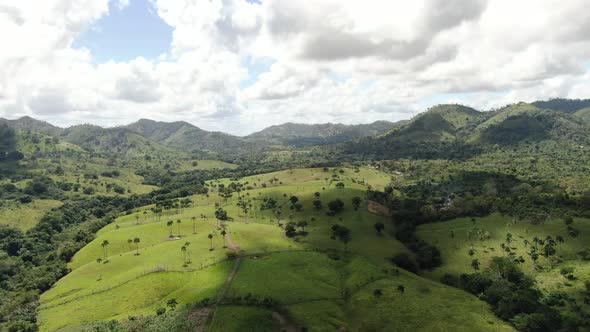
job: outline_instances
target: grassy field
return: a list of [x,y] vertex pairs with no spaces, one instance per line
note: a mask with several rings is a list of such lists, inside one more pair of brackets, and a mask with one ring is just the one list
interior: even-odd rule
[[[496,318],[486,305],[470,295],[456,289],[432,282],[403,271],[388,270],[371,262],[362,256],[342,254],[337,259],[321,253],[305,252],[291,252],[246,259],[242,264],[228,295],[234,298],[249,294],[263,298],[273,298],[287,309],[289,317],[296,325],[306,327],[311,331],[331,331],[340,330],[363,331],[407,331],[411,330],[432,331],[512,331],[510,327]],[[247,324],[251,314],[234,311],[228,316],[218,313],[214,326],[229,319]],[[404,287],[403,293],[398,289],[400,285]],[[374,295],[377,289],[382,295]],[[423,317],[430,317],[426,322]]]
[[[496,214],[481,218],[461,218],[445,222],[422,225],[418,229],[418,236],[440,249],[444,265],[424,275],[429,278],[438,281],[446,272],[455,275],[475,272],[471,267],[471,261],[476,258],[480,261],[482,268],[486,267],[493,256],[503,256],[503,251],[500,245],[505,241],[508,233],[512,234],[512,241],[510,246],[517,256],[522,256],[526,261],[519,267],[535,279],[538,287],[547,295],[551,293],[563,293],[583,303],[584,280],[590,280],[590,262],[581,260],[577,254],[581,249],[590,247],[590,220],[584,219],[575,219],[573,226],[581,232],[576,238],[568,235],[566,226],[562,220],[550,220],[544,223],[535,225],[524,221],[518,221]],[[540,268],[536,269],[527,253],[527,246],[525,240],[531,242],[534,237],[545,239],[548,235],[554,238],[558,235],[564,237],[564,242],[556,246],[557,255],[549,259],[540,256],[538,262]],[[488,234],[490,238],[480,239],[474,236],[469,238],[468,233],[474,229],[480,229]],[[569,279],[561,273],[563,268],[571,268],[575,279]],[[469,249],[474,249],[474,256],[469,255]],[[562,310],[569,310],[566,305]]]
[[234,169],[239,166],[237,165],[216,160],[186,160],[188,161],[183,161],[175,168],[179,171],[206,170],[219,169]]
[[[152,314],[170,298],[174,298],[182,305],[213,297],[220,292],[234,264],[226,259],[228,252],[239,251],[243,257],[225,297],[230,302],[219,306],[211,326],[212,331],[270,331],[291,326],[304,326],[313,331],[330,331],[342,327],[354,330],[377,330],[400,325],[399,331],[425,326],[425,330],[449,330],[461,320],[469,320],[464,330],[478,326],[489,326],[491,330],[509,329],[492,315],[484,304],[471,295],[402,271],[394,274],[394,266],[386,259],[407,249],[390,234],[388,218],[366,212],[364,193],[368,186],[381,187],[389,183],[391,176],[369,168],[345,169],[295,169],[239,179],[244,186],[239,195],[253,207],[246,212],[237,207],[238,193],[225,200],[218,195],[217,184],[230,184],[230,179],[211,180],[209,195],[191,196],[192,205],[187,208],[166,211],[162,216],[154,215],[148,206],[121,216],[98,232],[96,239],[77,253],[69,265],[72,271],[41,297],[40,324],[43,331],[65,328],[72,329],[92,320],[119,319],[138,314]],[[238,306],[230,300],[250,294],[260,298],[273,298],[286,310],[280,313],[260,307]],[[331,228],[335,223],[351,229],[351,240],[346,249],[343,243],[331,238]],[[233,220],[226,222],[227,238],[223,238],[214,215],[216,203],[220,204]],[[284,224],[290,221],[304,221],[308,222],[305,233],[290,238],[285,235]],[[334,217],[326,215],[328,202],[337,198],[345,203],[345,209]],[[277,207],[270,209],[259,208],[266,197],[277,200]],[[292,195],[298,196],[302,210],[293,209],[288,199]],[[373,227],[376,222],[384,222],[387,230],[379,236]],[[324,208],[317,210],[312,204],[317,191]],[[426,324],[420,321],[426,314],[436,318],[439,322]],[[357,195],[363,202],[358,210],[353,209],[351,202]],[[415,316],[405,309],[392,313],[397,306],[418,310]],[[190,257],[189,265],[181,248],[190,242],[187,252]],[[384,294],[378,299],[373,293],[377,286]],[[408,291],[401,295],[397,289],[402,283]],[[138,247],[128,239],[140,238]],[[438,301],[433,307],[427,303],[434,299]],[[341,181],[345,188],[335,187]],[[283,212],[280,216],[275,213],[278,208]]]
[[27,204],[23,204],[16,202],[9,202],[0,207],[0,224],[4,224],[18,228],[23,231],[26,231],[36,225],[43,216],[49,211],[54,208],[60,207],[63,203],[53,200],[35,200],[32,202]]

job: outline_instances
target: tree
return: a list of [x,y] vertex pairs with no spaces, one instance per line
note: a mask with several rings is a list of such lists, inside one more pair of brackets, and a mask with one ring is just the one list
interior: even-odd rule
[[294,222],[288,222],[286,226],[285,227],[285,235],[288,237],[293,237],[297,234]]
[[348,228],[336,224],[332,226],[332,237],[334,238],[338,238],[344,245],[345,251],[349,251],[348,250],[347,244],[350,242],[351,238],[350,231]]
[[357,211],[360,206],[360,205],[362,201],[360,197],[356,196],[352,198],[352,204],[355,211]]
[[385,226],[382,222],[378,222],[374,224],[374,227],[378,234],[381,235],[382,231],[384,230]]
[[175,310],[175,308],[176,308],[178,304],[176,300],[177,299],[171,299],[167,301],[167,308],[168,306],[171,310]]
[[471,263],[471,267],[475,270],[476,270],[476,271],[480,269],[480,263],[478,259],[473,259]]
[[99,276],[98,281],[102,280],[102,270],[103,272],[102,264],[103,260],[101,258],[97,258],[96,262],[99,264],[100,264],[99,272]]
[[225,237],[227,233],[225,229],[226,228],[222,229],[221,233],[223,240],[223,248],[226,248],[226,239]]
[[345,186],[343,182],[339,182],[336,184],[336,188],[339,189],[344,189]]
[[187,248],[186,246],[182,246],[181,249],[181,251],[183,255],[183,266],[186,266],[187,264],[186,256]]
[[141,240],[139,239],[141,238],[136,237],[135,239],[134,237],[133,243],[135,244],[136,248],[136,254],[134,255],[138,256],[140,255],[139,252],[139,244]]
[[290,202],[293,207],[299,200],[300,199],[296,196],[291,196],[289,199]]
[[344,203],[342,200],[338,199],[331,201],[328,203],[328,207],[333,214],[336,214],[340,212],[344,209]]
[[321,194],[319,193],[321,192],[315,192],[314,195],[315,199],[319,199]]
[[107,251],[109,243],[109,241],[108,240],[104,240],[101,245],[103,249],[103,254],[105,263],[107,260]]
[[397,288],[398,291],[403,294],[405,291],[405,287],[403,285],[399,285]]
[[218,228],[220,224],[220,223],[228,220],[228,216],[227,211],[226,212],[223,208],[219,207],[215,212],[215,216],[218,221]]
[[213,236],[212,234],[208,234],[208,238],[210,241],[210,251],[214,250],[213,249],[212,242]]
[[185,241],[184,248],[185,246],[186,262],[187,264],[192,262],[190,255],[190,252],[189,247],[191,243],[187,241],[186,243]]
[[174,223],[172,220],[169,220],[167,223],[167,224],[169,231],[169,237],[173,237],[173,234],[172,227]]
[[182,222],[179,218],[176,222],[177,223],[178,235],[180,238],[181,234],[181,229],[180,227]]
[[127,242],[129,246],[130,251],[132,248],[133,239],[128,239]]
[[319,200],[314,200],[313,203],[315,209],[320,210],[322,209],[322,202]]
[[308,224],[307,221],[303,220],[304,221],[300,221],[297,223],[297,227],[301,228],[304,233],[305,231],[305,227],[309,225]]

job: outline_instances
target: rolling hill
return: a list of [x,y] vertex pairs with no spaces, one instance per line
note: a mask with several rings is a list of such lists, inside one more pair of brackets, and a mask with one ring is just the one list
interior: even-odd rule
[[287,123],[269,127],[245,137],[247,140],[270,142],[274,144],[300,146],[327,144],[345,142],[353,139],[382,134],[398,126],[402,125],[407,121],[402,121],[394,123],[386,121],[377,121],[369,124],[349,125],[328,123],[322,124],[313,124]]
[[239,137],[219,132],[210,132],[199,128],[187,122],[160,122],[144,119],[138,121],[124,127],[130,130],[166,146],[186,152],[200,158],[213,158],[230,159],[233,157],[260,150],[264,145],[251,142],[247,142]]
[[537,101],[530,103],[534,106],[539,108],[560,111],[568,113],[573,113],[584,108],[590,107],[590,99],[571,99],[559,98],[555,98],[544,101]]
[[588,113],[582,109],[578,115],[560,111],[539,108],[532,104],[518,103],[494,111],[482,112],[460,105],[438,105],[419,115],[406,124],[394,129],[388,133],[380,136],[363,139],[341,147],[345,154],[380,159],[411,158],[421,159],[452,158],[463,158],[495,150],[502,146],[518,146],[522,143],[539,142],[549,142],[571,146],[588,145],[588,123],[582,120]]
[[0,118],[0,125],[4,124],[15,129],[31,131],[37,132],[52,136],[57,136],[63,134],[63,129],[53,125],[47,122],[38,120],[27,116],[12,120]]

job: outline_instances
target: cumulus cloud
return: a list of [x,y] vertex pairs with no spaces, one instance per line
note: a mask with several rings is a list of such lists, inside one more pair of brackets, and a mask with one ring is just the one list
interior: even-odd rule
[[[203,128],[245,134],[269,125],[285,122],[367,122],[381,119],[401,120],[433,104],[447,101],[464,102],[483,109],[511,102],[560,97],[588,98],[590,94],[590,17],[585,1],[526,0],[515,2],[483,0],[420,0],[408,2],[371,0],[308,0],[294,1],[268,0],[257,3],[239,0],[149,0],[152,10],[174,30],[170,50],[157,59],[140,58],[117,62],[93,63],[90,51],[72,46],[78,36],[114,8],[125,10],[130,0],[62,0],[22,1],[0,0],[0,108],[0,116],[15,117],[29,114],[62,125],[86,122],[90,118],[102,125],[119,125],[144,117],[160,120],[187,120]],[[258,62],[273,63],[265,68],[250,65]]]

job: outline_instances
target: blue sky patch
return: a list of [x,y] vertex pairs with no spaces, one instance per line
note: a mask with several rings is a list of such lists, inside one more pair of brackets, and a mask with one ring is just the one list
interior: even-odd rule
[[241,82],[240,83],[240,88],[243,89],[248,87],[254,84],[258,79],[259,75],[270,70],[271,65],[277,61],[275,59],[268,57],[258,58],[254,58],[249,56],[244,59],[243,64],[248,70],[249,77]]
[[78,48],[86,48],[90,50],[95,64],[106,62],[110,60],[121,61],[128,61],[141,56],[148,59],[153,59],[168,51],[172,40],[172,34],[173,28],[165,23],[158,15],[156,10],[148,0],[130,0],[129,6],[120,9],[115,1],[109,2],[109,13],[88,27],[74,42],[73,47]]

